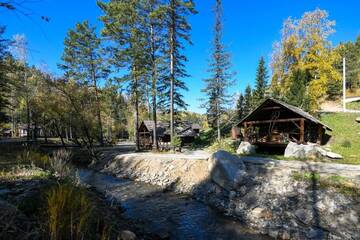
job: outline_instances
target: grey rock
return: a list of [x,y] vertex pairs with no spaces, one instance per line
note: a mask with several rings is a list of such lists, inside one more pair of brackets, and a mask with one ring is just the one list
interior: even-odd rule
[[307,144],[298,144],[290,141],[285,150],[284,156],[287,158],[296,158],[300,159],[311,158],[315,158],[320,156],[321,154],[318,149],[320,147],[316,144],[309,143]]
[[327,152],[326,156],[332,159],[342,159],[343,157],[339,154],[331,152]]
[[135,234],[135,233],[132,232],[128,230],[123,230],[125,231],[121,231],[119,235],[118,240],[136,240],[137,238]]
[[287,231],[283,231],[281,235],[281,239],[286,240],[292,239],[291,238],[291,236],[289,232]]
[[306,236],[310,239],[324,239],[325,235],[324,231],[320,229],[312,229],[308,232],[307,232]]
[[358,117],[354,120],[358,123],[360,123],[360,117]]
[[307,225],[309,225],[311,222],[313,218],[313,215],[311,210],[307,209],[299,209],[297,210],[296,210],[294,214],[298,220]]
[[234,189],[241,182],[246,178],[246,169],[245,165],[242,160],[238,157],[226,151],[221,150],[212,154],[208,160],[208,167],[211,172],[210,174],[212,181],[219,185],[221,187],[229,191]]
[[317,147],[316,148],[316,149],[319,153],[321,156],[326,157],[328,151],[324,149],[319,146]]
[[253,145],[248,142],[242,141],[239,146],[236,152],[237,154],[244,155],[250,155],[256,153],[256,146]]

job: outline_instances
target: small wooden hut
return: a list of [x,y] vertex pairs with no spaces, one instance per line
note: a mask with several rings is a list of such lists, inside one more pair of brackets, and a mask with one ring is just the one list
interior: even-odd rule
[[245,142],[248,141],[255,145],[269,147],[284,147],[291,141],[301,143],[310,142],[322,144],[323,136],[326,130],[332,131],[332,129],[308,113],[299,108],[275,99],[269,98],[244,118],[237,124],[237,128],[242,129],[241,134]]
[[[198,136],[200,129],[200,125],[195,123],[188,122],[187,120],[183,122],[175,124],[175,133],[181,138],[182,145],[186,145],[191,144],[194,140],[196,136]],[[140,145],[144,148],[149,149],[153,144],[153,139],[154,121],[150,120],[145,120],[140,124],[139,129]],[[163,144],[170,144],[170,122],[158,121],[157,124],[157,137],[160,145]]]

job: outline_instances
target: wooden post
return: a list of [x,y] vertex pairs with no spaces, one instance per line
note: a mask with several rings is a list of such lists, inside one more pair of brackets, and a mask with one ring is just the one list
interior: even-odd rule
[[305,136],[304,131],[304,119],[302,119],[304,118],[300,119],[300,143],[304,143],[305,141],[304,134]]
[[244,141],[248,141],[247,130],[247,124],[245,121],[244,126]]
[[320,124],[318,127],[318,137],[317,142],[320,146],[321,145],[324,131],[322,126]]

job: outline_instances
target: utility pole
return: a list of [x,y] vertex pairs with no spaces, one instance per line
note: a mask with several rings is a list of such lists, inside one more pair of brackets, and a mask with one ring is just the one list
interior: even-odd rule
[[347,111],[346,110],[346,101],[345,103],[346,97],[346,60],[344,56],[343,61],[343,112]]

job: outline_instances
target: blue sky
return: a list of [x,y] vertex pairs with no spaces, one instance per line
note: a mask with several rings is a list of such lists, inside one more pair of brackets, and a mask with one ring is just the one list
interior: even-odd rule
[[[282,23],[289,16],[299,18],[304,12],[313,10],[318,7],[329,11],[330,19],[336,21],[336,33],[332,35],[330,39],[335,44],[341,42],[355,39],[360,33],[360,1],[352,0],[347,1],[329,0],[273,0],[269,1],[255,0],[250,1],[230,0],[223,0],[224,8],[224,42],[231,53],[234,70],[237,72],[235,85],[230,88],[230,93],[236,93],[244,90],[247,84],[254,85],[255,73],[259,57],[263,55],[269,64],[273,41],[279,40]],[[87,20],[101,28],[101,23],[97,20],[101,13],[96,4],[96,0],[63,0],[59,1],[51,0],[39,0],[27,5],[32,11],[32,15],[28,17],[5,11],[0,11],[0,23],[7,26],[6,36],[10,37],[15,34],[25,34],[28,40],[30,49],[29,60],[31,64],[40,65],[47,65],[48,71],[57,74],[61,74],[57,67],[63,48],[63,41],[68,29],[73,27],[79,21]],[[185,53],[188,58],[187,69],[191,77],[185,80],[190,91],[184,93],[185,99],[190,105],[188,110],[198,112],[205,112],[199,106],[199,98],[203,97],[200,91],[203,86],[202,79],[208,76],[206,72],[210,51],[212,36],[213,16],[212,11],[214,0],[195,0],[197,10],[200,12],[196,15],[189,18],[192,26],[192,39],[194,44],[187,47]],[[44,14],[50,18],[49,24],[39,18]]]

